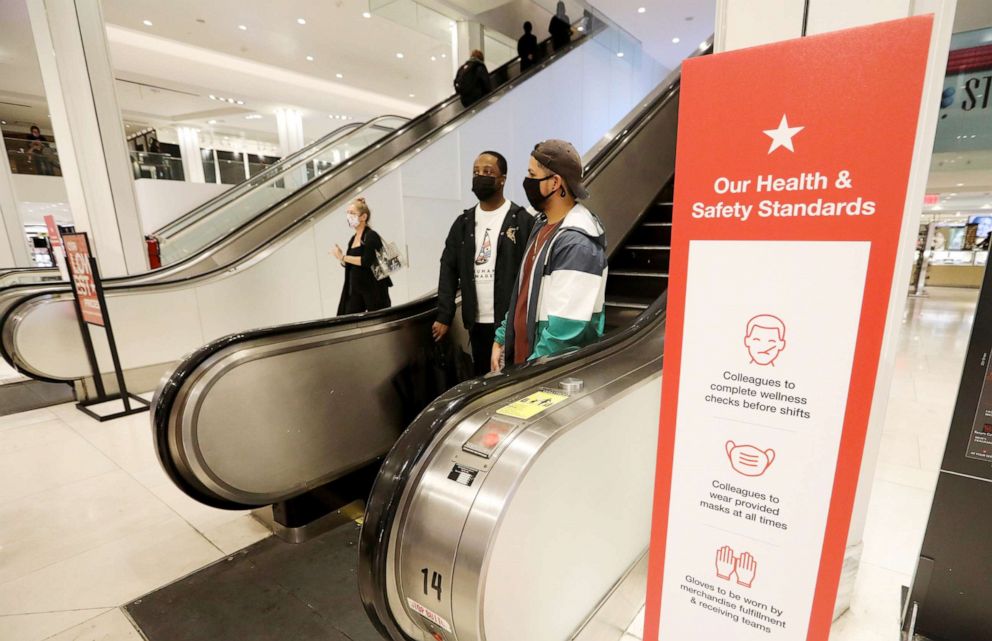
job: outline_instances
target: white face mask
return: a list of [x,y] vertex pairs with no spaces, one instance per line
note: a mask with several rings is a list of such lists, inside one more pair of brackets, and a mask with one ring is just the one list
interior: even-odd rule
[[353,214],[347,214],[347,219],[349,227],[355,229],[359,224],[359,217]]

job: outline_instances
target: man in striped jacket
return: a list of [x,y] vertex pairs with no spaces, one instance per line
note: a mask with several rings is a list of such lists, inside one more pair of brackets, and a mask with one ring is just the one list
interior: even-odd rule
[[529,240],[506,317],[496,332],[491,365],[494,372],[502,368],[502,363],[517,364],[590,344],[602,336],[605,324],[604,304],[607,269],[605,232],[598,218],[577,200],[589,197],[582,181],[582,163],[577,151],[570,143],[558,140],[548,140],[537,145],[532,153],[524,188],[531,205],[540,213]]

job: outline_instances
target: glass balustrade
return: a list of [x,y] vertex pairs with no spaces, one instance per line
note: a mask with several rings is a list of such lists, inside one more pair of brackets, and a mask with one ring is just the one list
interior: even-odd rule
[[205,173],[209,176],[219,173],[223,183],[225,175],[240,172],[240,183],[221,197],[190,213],[156,233],[162,265],[172,264],[198,252],[241,227],[293,193],[403,125],[406,118],[385,116],[361,125],[355,124],[337,130],[328,136],[245,180],[243,161],[223,161],[215,168],[213,155],[204,158]]

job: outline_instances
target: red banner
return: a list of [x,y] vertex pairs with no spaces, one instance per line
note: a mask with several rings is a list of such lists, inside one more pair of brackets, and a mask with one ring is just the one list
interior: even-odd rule
[[97,289],[98,285],[98,276],[91,267],[91,257],[86,234],[80,233],[63,235],[63,241],[66,252],[66,257],[75,293],[84,321],[94,325],[105,326],[104,320]]
[[672,252],[657,472],[644,640],[653,641],[824,641],[828,639],[857,486],[891,291],[919,115],[932,23],[930,15],[688,60],[682,70]]

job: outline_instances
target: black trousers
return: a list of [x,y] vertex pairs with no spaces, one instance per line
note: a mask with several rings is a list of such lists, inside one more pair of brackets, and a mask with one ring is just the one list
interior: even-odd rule
[[492,323],[485,324],[477,323],[469,330],[475,376],[480,376],[489,373],[496,326]]

